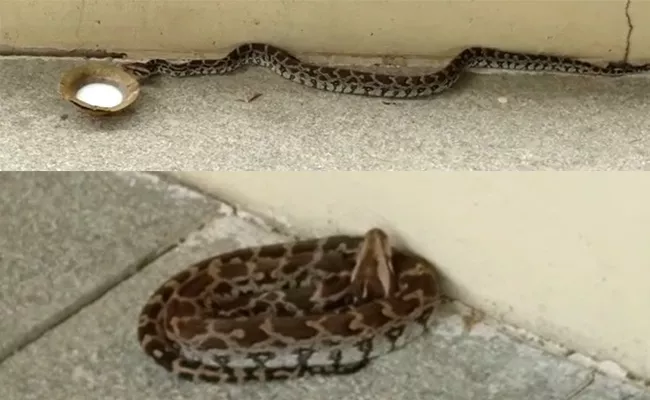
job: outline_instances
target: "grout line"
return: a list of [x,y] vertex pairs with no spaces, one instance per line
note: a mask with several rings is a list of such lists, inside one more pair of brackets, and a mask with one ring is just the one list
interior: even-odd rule
[[584,381],[576,388],[569,393],[563,400],[570,400],[575,398],[583,392],[594,382],[596,374],[596,369],[591,369],[588,374]]
[[88,306],[100,299],[117,286],[135,275],[147,266],[165,255],[176,248],[183,242],[186,237],[195,230],[191,230],[181,237],[172,242],[162,245],[145,255],[139,260],[111,278],[107,279],[89,292],[80,294],[76,300],[67,306],[57,312],[53,313],[50,317],[27,332],[18,339],[10,342],[6,349],[0,351],[0,364],[32,343],[38,340],[48,332],[60,325],[75,315]]

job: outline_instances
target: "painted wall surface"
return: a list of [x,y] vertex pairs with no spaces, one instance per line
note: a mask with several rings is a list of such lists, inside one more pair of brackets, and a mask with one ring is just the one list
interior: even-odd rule
[[449,0],[389,0],[385,1],[333,0],[187,0],[3,0],[0,4],[0,49],[3,53],[28,49],[87,50],[103,50],[128,53],[132,57],[143,55],[178,56],[222,54],[237,44],[248,41],[270,42],[298,54],[311,53],[375,56],[451,56],[467,45],[486,45],[516,50],[557,52],[578,57],[619,60],[624,57],[630,36],[630,60],[650,59],[650,24],[645,23],[650,17],[650,2],[643,0],[615,0],[586,2],[579,0],[538,1],[534,0]]
[[641,376],[650,377],[650,209],[650,175],[646,173],[498,172],[493,173],[437,172],[182,172],[176,176],[219,197],[289,224],[294,230],[307,236],[339,232],[360,233],[372,226],[382,227],[395,237],[398,244],[404,244],[438,264],[450,294],[488,313],[577,350],[617,362]]

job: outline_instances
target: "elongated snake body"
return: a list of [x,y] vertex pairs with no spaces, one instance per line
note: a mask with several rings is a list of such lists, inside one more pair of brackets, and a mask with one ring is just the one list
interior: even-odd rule
[[247,65],[257,65],[267,68],[289,80],[309,87],[332,92],[386,98],[413,98],[426,97],[441,93],[452,87],[467,69],[476,68],[555,72],[588,75],[619,76],[646,72],[650,71],[650,63],[642,65],[634,65],[627,63],[609,63],[605,67],[572,58],[554,55],[511,52],[485,47],[473,47],[463,50],[442,69],[433,73],[414,75],[395,75],[367,72],[346,68],[314,65],[302,61],[283,49],[265,43],[247,43],[237,47],[222,59],[197,59],[184,62],[172,62],[162,59],[154,59],[144,62],[123,63],[122,67],[141,80],[157,75],[179,77],[203,75],[221,75],[229,73]]
[[440,292],[437,272],[430,263],[418,256],[392,247],[386,234],[374,227],[363,236],[337,236],[240,249],[203,260],[174,275],[153,293],[141,311],[138,329],[138,339],[145,353],[167,370],[183,379],[214,382],[235,382],[277,380],[316,374],[345,374],[358,371],[376,357],[403,346],[425,332],[440,301]]

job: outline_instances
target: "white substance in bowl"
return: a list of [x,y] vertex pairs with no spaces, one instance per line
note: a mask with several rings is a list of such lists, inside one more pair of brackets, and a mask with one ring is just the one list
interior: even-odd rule
[[76,98],[89,104],[94,106],[108,108],[116,106],[122,102],[124,98],[120,90],[115,86],[105,83],[91,83],[84,86],[79,89],[76,94]]

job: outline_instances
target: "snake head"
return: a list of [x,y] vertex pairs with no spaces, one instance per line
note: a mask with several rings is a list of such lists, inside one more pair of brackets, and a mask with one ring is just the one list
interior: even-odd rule
[[146,62],[134,62],[121,64],[121,66],[124,70],[133,75],[140,80],[147,78],[155,74],[156,72],[155,64],[150,61]]
[[366,233],[362,245],[356,256],[356,263],[351,276],[351,287],[354,298],[368,300],[375,298],[385,298],[391,296],[396,287],[394,267],[392,261],[392,248],[389,241],[388,235],[383,231],[377,228],[373,228]]

